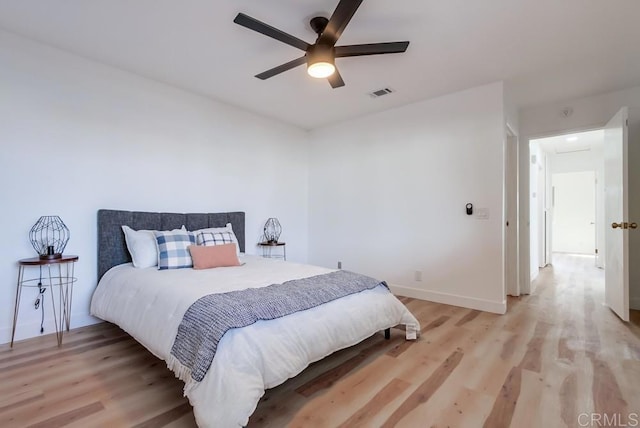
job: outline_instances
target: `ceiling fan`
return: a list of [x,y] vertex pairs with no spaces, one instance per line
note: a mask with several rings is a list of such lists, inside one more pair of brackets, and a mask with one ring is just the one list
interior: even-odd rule
[[242,13],[238,14],[234,20],[235,23],[297,48],[305,52],[306,55],[256,75],[255,77],[264,80],[306,63],[308,75],[318,78],[327,78],[333,89],[346,85],[335,65],[335,58],[396,53],[401,53],[406,51],[410,41],[335,46],[342,33],[361,4],[363,0],[340,0],[330,19],[321,16],[312,18],[309,25],[318,35],[314,44],[310,44],[298,38]]

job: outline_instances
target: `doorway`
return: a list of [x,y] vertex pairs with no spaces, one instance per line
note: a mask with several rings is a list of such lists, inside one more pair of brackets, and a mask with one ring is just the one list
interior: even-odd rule
[[[522,168],[528,167],[530,175],[528,185],[523,189],[530,194],[525,200],[530,204],[530,229],[526,235],[530,242],[520,253],[529,252],[530,266],[526,266],[526,256],[522,261],[522,286],[525,294],[534,293],[536,286],[536,277],[541,266],[552,263],[554,234],[553,173],[595,171],[595,255],[580,256],[594,258],[596,266],[605,269],[605,298],[603,303],[624,321],[629,320],[629,309],[640,309],[640,264],[629,262],[640,258],[640,209],[640,115],[640,108],[622,107],[607,123],[603,129],[575,134],[566,134],[548,138],[529,139],[529,156],[520,158]],[[602,133],[596,144],[587,144],[590,133]],[[554,139],[561,145],[545,151],[544,145]],[[559,165],[568,170],[558,171]],[[590,162],[591,168],[585,168]]]
[[604,220],[604,187],[601,179],[604,169],[604,129],[555,136],[530,141],[531,162],[530,187],[530,201],[531,235],[530,239],[531,279],[533,280],[541,268],[553,264],[554,253],[576,254],[593,258],[593,263],[599,267],[603,267],[603,240],[605,227]]

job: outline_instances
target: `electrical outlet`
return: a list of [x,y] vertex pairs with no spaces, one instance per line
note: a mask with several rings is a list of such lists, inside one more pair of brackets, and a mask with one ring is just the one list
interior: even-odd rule
[[414,274],[414,277],[415,281],[422,281],[422,271],[416,270]]
[[342,262],[340,261],[337,262],[337,267],[338,269],[342,269]]

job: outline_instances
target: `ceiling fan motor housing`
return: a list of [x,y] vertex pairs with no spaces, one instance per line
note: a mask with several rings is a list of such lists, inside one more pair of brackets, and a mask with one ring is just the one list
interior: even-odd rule
[[320,62],[324,62],[332,64],[335,64],[335,50],[333,46],[319,44],[315,44],[310,46],[306,53],[307,61],[307,65],[308,65]]
[[320,16],[319,16],[312,18],[310,21],[310,26],[317,35],[320,36],[325,29],[329,21],[326,17]]

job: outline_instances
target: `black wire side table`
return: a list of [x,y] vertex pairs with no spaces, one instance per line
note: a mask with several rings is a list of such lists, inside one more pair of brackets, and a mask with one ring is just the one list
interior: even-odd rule
[[[286,261],[286,242],[270,242],[266,241],[264,242],[259,242],[258,244],[262,249],[262,253],[263,253],[262,257],[267,258],[278,258],[282,259]],[[282,250],[281,254],[272,253],[273,248],[281,248]]]
[[[19,260],[18,263],[19,267],[16,291],[16,298],[13,321],[11,343],[11,348],[13,346],[19,310],[22,287],[38,287],[39,293],[37,303],[49,287],[58,347],[61,346],[64,330],[69,331],[70,324],[73,284],[78,280],[74,276],[75,263],[80,258],[75,255],[63,255],[59,258],[45,259],[37,257]],[[25,279],[25,268],[36,268],[40,271],[38,277]],[[53,287],[58,287],[57,309]]]

